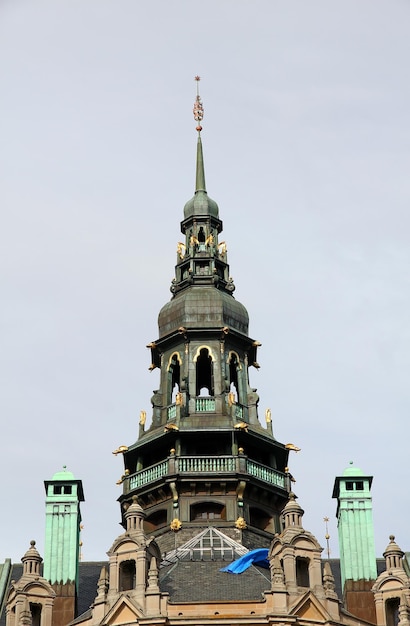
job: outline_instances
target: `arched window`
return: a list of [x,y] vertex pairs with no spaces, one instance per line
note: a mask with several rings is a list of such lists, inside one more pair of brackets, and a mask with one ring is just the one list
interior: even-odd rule
[[143,523],[144,531],[148,533],[152,532],[159,528],[164,527],[167,523],[167,509],[163,509],[153,513],[146,518]]
[[216,520],[226,520],[226,510],[224,505],[220,503],[210,502],[202,502],[197,504],[192,505],[190,509],[190,520],[193,521]]
[[275,527],[275,518],[270,515],[264,511],[260,509],[252,507],[249,512],[250,514],[250,525],[265,531],[273,534],[279,530],[279,529]]
[[229,370],[230,388],[232,392],[232,387],[234,387],[236,393],[236,397],[239,398],[238,377],[238,360],[236,354],[233,354],[230,359],[229,364]]
[[196,396],[204,395],[204,389],[208,391],[209,396],[214,396],[213,373],[213,366],[212,359],[207,348],[202,348],[198,356],[196,363]]
[[399,611],[400,601],[398,597],[392,598],[387,599],[385,604],[386,618],[386,626],[398,626],[399,620]]
[[171,357],[169,364],[168,371],[167,399],[167,404],[169,405],[175,402],[176,395],[180,390],[180,376],[181,372],[179,356],[176,352]]
[[309,570],[309,559],[302,557],[296,557],[296,581],[298,586],[303,587],[310,587]]
[[135,560],[128,560],[120,563],[119,570],[119,587],[120,591],[130,590],[135,588],[136,570]]

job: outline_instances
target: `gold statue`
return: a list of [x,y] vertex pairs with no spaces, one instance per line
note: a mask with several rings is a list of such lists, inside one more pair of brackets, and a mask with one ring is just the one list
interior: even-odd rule
[[265,417],[266,423],[271,423],[272,419],[271,418],[271,409],[269,408],[268,407],[265,411]]
[[176,395],[176,402],[175,402],[178,406],[182,405],[183,401],[183,397],[181,392],[178,392]]
[[186,246],[182,242],[178,242],[177,247],[177,254],[179,255],[180,259],[183,259],[185,257],[186,251]]
[[140,415],[139,424],[143,426],[145,425],[146,421],[146,411],[142,410],[141,409]]
[[227,249],[226,243],[223,241],[224,242],[220,242],[218,246],[219,255],[223,257],[226,255]]

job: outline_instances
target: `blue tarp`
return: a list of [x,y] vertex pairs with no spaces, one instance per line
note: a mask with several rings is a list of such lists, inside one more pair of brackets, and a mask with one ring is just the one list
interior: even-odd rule
[[262,567],[269,568],[268,553],[268,549],[256,549],[251,551],[246,554],[219,571],[226,572],[234,574],[239,574],[245,571],[253,564],[258,565]]

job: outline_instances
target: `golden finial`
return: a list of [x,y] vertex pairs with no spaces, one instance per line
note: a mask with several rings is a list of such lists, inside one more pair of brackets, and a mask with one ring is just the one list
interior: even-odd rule
[[194,118],[197,123],[196,129],[199,133],[202,129],[200,122],[203,120],[204,112],[203,105],[199,93],[199,86],[200,76],[195,76],[195,80],[197,84],[197,93],[195,101],[193,110]]

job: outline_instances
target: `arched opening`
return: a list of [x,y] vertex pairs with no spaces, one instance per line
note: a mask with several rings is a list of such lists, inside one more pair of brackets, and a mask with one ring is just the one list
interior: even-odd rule
[[120,563],[119,570],[119,590],[122,591],[130,590],[135,588],[136,570],[136,565],[134,560],[128,560]]
[[202,348],[196,362],[196,396],[203,395],[207,392],[207,396],[214,396],[213,375],[213,366],[212,359],[207,348]]
[[203,227],[201,226],[198,233],[198,237],[197,237],[200,244],[205,243],[205,235]]
[[163,509],[153,513],[146,518],[143,523],[144,531],[147,533],[153,532],[159,528],[166,526],[167,522],[167,509]]
[[41,611],[42,607],[41,604],[35,603],[30,603],[30,611],[32,620],[31,622],[31,626],[41,626]]
[[230,388],[230,392],[234,393],[236,397],[235,400],[239,402],[240,392],[239,394],[238,376],[238,372],[239,366],[238,359],[236,354],[232,354],[229,363],[229,374]]
[[296,557],[296,581],[298,586],[303,587],[310,587],[309,570],[309,559],[302,557]]
[[226,518],[226,509],[224,505],[220,503],[212,502],[203,502],[196,504],[192,505],[190,509],[190,521],[200,521],[225,520]]
[[264,511],[257,508],[251,507],[249,512],[250,514],[250,525],[254,527],[265,531],[274,534],[278,530],[275,526],[275,519],[270,515]]
[[394,597],[396,598],[391,598],[387,599],[385,604],[386,618],[386,626],[398,626],[399,620],[399,611],[400,601],[398,597]]
[[172,355],[169,365],[168,370],[167,400],[167,404],[169,405],[175,402],[176,396],[180,389],[180,379],[181,371],[179,359],[176,353]]

